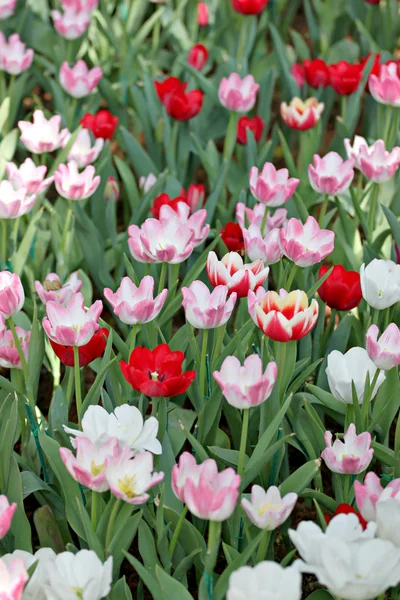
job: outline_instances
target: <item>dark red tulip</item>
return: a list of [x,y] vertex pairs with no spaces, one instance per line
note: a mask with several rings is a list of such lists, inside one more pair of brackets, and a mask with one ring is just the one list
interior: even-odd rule
[[229,251],[237,252],[241,252],[244,248],[244,242],[242,230],[239,224],[232,222],[228,222],[220,231],[221,237],[226,246]]
[[109,111],[104,109],[105,110],[100,110],[95,114],[87,113],[81,118],[80,123],[85,129],[89,129],[93,134],[95,138],[111,139],[114,133],[118,123],[118,117],[112,115]]
[[350,95],[356,91],[361,81],[363,71],[361,63],[355,64],[351,64],[345,61],[341,61],[329,66],[330,84],[335,91],[340,95]]
[[241,14],[254,15],[258,14],[266,7],[270,0],[231,0],[232,8],[237,12]]
[[[86,344],[78,347],[79,359],[79,366],[81,367],[85,366],[103,355],[107,344],[107,339],[109,335],[109,331],[105,328],[101,328],[95,333],[90,341]],[[55,354],[65,366],[72,367],[74,366],[74,346],[67,346],[59,344],[49,339],[51,345]]]
[[307,84],[314,88],[324,88],[328,86],[330,82],[329,68],[325,61],[321,59],[316,59],[312,60],[303,60],[304,76],[306,80]]
[[203,69],[208,59],[208,51],[206,47],[202,44],[197,44],[190,49],[188,56],[188,64],[199,71]]
[[247,129],[250,129],[253,133],[256,143],[260,140],[263,132],[264,126],[264,121],[261,117],[257,116],[251,117],[243,116],[239,118],[237,126],[237,141],[241,144],[245,145],[247,142]]
[[332,516],[324,515],[325,521],[328,525],[332,518],[340,514],[355,514],[358,518],[364,531],[367,527],[367,522],[351,505],[344,503],[337,505],[335,512]]
[[179,202],[183,202],[187,204],[186,198],[182,196],[179,196],[175,198],[171,198],[168,194],[164,193],[156,197],[150,210],[153,216],[158,219],[160,212],[162,206],[166,205],[170,206],[173,210],[177,211],[177,207]]
[[177,77],[170,77],[161,82],[155,82],[156,91],[161,102],[164,106],[168,115],[177,120],[182,121],[186,121],[191,119],[197,115],[201,110],[203,101],[204,94],[199,90],[194,90],[186,93],[187,83],[181,82]]
[[[347,311],[359,305],[362,299],[362,295],[359,272],[353,271],[348,271],[340,264],[334,266],[333,271],[318,289],[319,296],[330,308],[342,311]],[[320,278],[330,269],[326,266],[321,266],[318,276]]]

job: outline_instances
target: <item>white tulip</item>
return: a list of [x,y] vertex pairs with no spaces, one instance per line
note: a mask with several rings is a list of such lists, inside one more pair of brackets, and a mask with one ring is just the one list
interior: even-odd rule
[[54,551],[50,548],[41,548],[34,554],[21,550],[15,550],[13,553],[4,555],[1,559],[6,563],[7,567],[13,560],[17,558],[23,561],[26,570],[30,569],[35,563],[36,565],[33,573],[30,577],[24,589],[23,600],[37,600],[40,598],[44,598],[44,591],[46,583],[48,583],[47,570],[47,565],[51,564],[54,562],[56,555]]
[[390,541],[400,548],[400,492],[396,492],[388,486],[382,492],[376,504],[376,519],[378,530],[378,537]]
[[364,263],[360,269],[360,273],[361,285],[363,297],[370,306],[376,309],[383,310],[393,305],[400,300],[400,266],[390,260],[374,259],[366,267]]
[[226,596],[227,600],[300,600],[302,595],[301,588],[302,577],[299,571],[293,567],[284,568],[272,561],[264,561],[252,568],[247,566],[241,568],[231,574],[229,581],[229,588]]

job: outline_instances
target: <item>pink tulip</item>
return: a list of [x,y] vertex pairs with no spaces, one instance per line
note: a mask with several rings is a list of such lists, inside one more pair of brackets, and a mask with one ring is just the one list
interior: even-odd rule
[[114,312],[124,324],[135,325],[139,323],[148,323],[157,317],[164,305],[168,292],[165,288],[159,295],[154,298],[154,279],[150,276],[145,276],[140,282],[139,287],[136,286],[129,277],[124,277],[117,291],[114,294],[110,288],[104,288],[104,295],[112,307]]
[[[95,162],[103,148],[104,144],[104,140],[101,138],[97,138],[92,147],[92,142],[89,131],[90,130],[82,129],[79,133],[68,154],[68,161],[75,161],[80,169]],[[62,145],[65,147],[69,142],[71,135],[67,135]]]
[[272,163],[265,163],[260,175],[257,167],[253,167],[250,171],[250,189],[252,194],[258,201],[271,207],[276,207],[280,206],[286,202],[292,197],[301,180],[294,178],[289,178],[289,172],[285,168],[277,170]]
[[355,136],[352,147],[348,138],[344,140],[347,155],[355,161],[355,166],[369,179],[376,183],[382,183],[387,181],[392,178],[394,174],[397,170],[400,164],[400,147],[396,147],[389,153],[385,148],[385,144],[383,140],[377,140],[369,147],[365,139],[360,136]]
[[274,387],[277,375],[277,366],[275,362],[269,362],[263,374],[263,364],[261,359],[257,354],[253,354],[245,359],[243,367],[235,356],[228,356],[223,362],[221,366],[221,370],[213,373],[214,378],[220,387],[224,396],[230,405],[240,409],[247,409],[261,404],[268,399]]
[[176,496],[187,505],[190,512],[199,518],[214,521],[223,521],[229,518],[234,511],[239,494],[238,490],[241,479],[231,467],[219,473],[216,462],[212,459],[208,459],[198,466],[193,456],[186,452],[180,456],[179,463],[172,468],[172,487]]
[[268,531],[272,531],[276,529],[285,522],[293,510],[298,498],[297,494],[293,493],[288,493],[282,498],[278,487],[272,486],[266,491],[261,487],[253,484],[251,492],[251,501],[243,498],[241,502],[242,507],[253,524],[260,528]]
[[0,0],[0,20],[4,20],[13,15],[16,7],[17,0]]
[[11,75],[18,75],[30,68],[33,60],[34,52],[32,49],[26,49],[26,45],[21,40],[19,34],[16,33],[11,35],[7,41],[3,33],[0,31],[0,70],[5,71]]
[[8,271],[0,271],[0,315],[7,319],[19,312],[22,308],[24,304],[25,298],[24,290],[19,276]]
[[400,78],[398,72],[398,65],[395,63],[391,63],[387,65],[381,65],[379,76],[371,74],[368,81],[369,86],[369,90],[374,99],[379,103],[396,107],[400,107]]
[[35,289],[41,301],[45,304],[50,301],[58,303],[64,306],[66,306],[73,294],[79,293],[84,282],[78,279],[78,273],[75,272],[71,274],[68,280],[63,284],[62,284],[59,276],[55,273],[48,273],[42,285],[40,281],[35,281]]
[[356,433],[356,428],[354,424],[350,424],[345,434],[343,442],[337,438],[332,446],[332,432],[326,431],[324,437],[327,448],[320,454],[329,469],[334,473],[349,474],[357,474],[363,472],[369,465],[374,454],[374,450],[370,448],[372,439],[369,432],[364,432],[358,435]]
[[24,562],[21,558],[14,558],[7,563],[4,560],[0,559],[0,596],[1,600],[21,600],[22,598],[24,587],[29,578]]
[[263,239],[260,229],[257,225],[252,225],[247,229],[242,229],[243,235],[245,251],[246,255],[253,261],[261,259],[265,264],[269,265],[274,264],[280,260],[282,256],[282,252],[280,244],[280,238],[279,229],[275,228],[268,232]]
[[348,190],[354,177],[354,162],[350,159],[345,161],[335,152],[330,152],[322,158],[315,154],[313,158],[314,165],[309,165],[308,172],[310,183],[314,190],[322,194],[336,195],[341,194]]
[[25,187],[14,188],[13,184],[10,181],[4,180],[0,182],[0,219],[14,219],[30,212],[33,208],[36,201],[36,195],[27,195],[27,191]]
[[161,206],[160,213],[160,220],[168,220],[177,216],[182,225],[191,229],[193,233],[192,242],[195,248],[205,240],[209,233],[210,229],[210,225],[203,225],[207,217],[207,211],[204,209],[200,209],[190,216],[191,210],[189,205],[184,202],[178,202],[176,210],[167,205]]
[[89,70],[86,64],[83,60],[79,60],[71,69],[66,61],[62,63],[60,71],[60,83],[66,92],[75,98],[82,98],[88,96],[96,87],[103,75],[101,67],[95,67]]
[[319,263],[334,250],[334,240],[335,234],[333,231],[321,229],[316,221],[313,217],[309,216],[304,225],[297,219],[293,218],[279,231],[281,248],[284,255],[300,267],[307,267]]
[[146,492],[164,479],[164,473],[160,472],[159,473],[153,472],[153,455],[149,452],[145,451],[134,455],[129,446],[125,445],[118,455],[106,458],[105,476],[111,492],[116,497],[121,499],[130,504],[138,505],[146,503],[150,496]]
[[75,442],[76,446],[76,458],[73,454],[72,451],[64,447],[60,448],[60,454],[67,470],[72,477],[80,484],[97,492],[103,492],[109,490],[109,485],[106,476],[106,465],[107,459],[118,456],[118,438],[110,438],[105,442],[97,444],[93,444],[89,439],[82,436],[76,438]]
[[186,260],[192,254],[194,247],[193,239],[194,235],[193,230],[186,224],[182,224],[176,213],[167,219],[160,216],[160,219],[150,218],[145,221],[140,228],[136,225],[131,225],[128,229],[129,238],[128,243],[130,251],[134,259],[140,262],[147,262],[152,263],[165,262],[173,264],[177,264]]
[[232,293],[227,301],[228,289],[225,285],[218,285],[211,294],[205,283],[196,280],[192,282],[189,288],[183,286],[182,291],[183,300],[182,305],[185,310],[185,316],[187,321],[194,327],[200,329],[210,329],[218,327],[225,324],[231,316],[237,297],[237,293]]
[[33,123],[25,121],[19,121],[18,126],[21,131],[20,140],[30,152],[39,154],[46,152],[51,152],[59,148],[68,134],[68,129],[64,129],[60,131],[61,121],[61,115],[55,115],[48,120],[44,117],[44,113],[40,110],[36,110],[33,114]]
[[180,195],[182,196],[186,196],[186,200],[189,207],[192,213],[196,210],[198,206],[203,206],[205,201],[205,190],[203,184],[191,184],[188,188],[186,193],[182,188]]
[[236,252],[229,252],[219,261],[215,252],[211,251],[208,255],[207,264],[207,274],[210,281],[213,286],[226,285],[230,293],[236,292],[239,298],[246,297],[249,290],[255,291],[259,287],[263,285],[269,273],[269,267],[265,267],[261,259],[245,265],[241,256]]
[[208,25],[209,19],[209,14],[208,7],[206,3],[207,2],[198,2],[197,9],[197,21],[199,25],[199,26],[204,27]]
[[[22,367],[18,351],[15,345],[13,334],[11,330],[6,330],[0,338],[0,366],[10,369],[13,368],[22,369]],[[16,325],[15,329],[21,345],[22,350],[26,360],[28,359],[28,355],[31,332],[24,329]]]
[[79,11],[88,12],[93,12],[97,8],[99,0],[61,0],[61,5],[64,10],[72,10],[76,12],[81,12]]
[[51,12],[53,20],[54,26],[58,34],[68,40],[73,40],[82,36],[87,29],[90,21],[91,14],[82,10],[78,12],[72,9],[65,8],[63,13],[57,10]]
[[[264,229],[262,233],[264,236],[273,229],[278,228],[286,224],[288,210],[281,208],[276,209],[273,214],[269,212],[267,205],[262,203],[257,203],[252,210],[244,204],[239,202],[236,206],[236,217],[239,224],[242,229],[255,225],[260,229],[262,225],[263,221],[265,221]],[[264,219],[265,210],[267,213],[266,219]]]
[[36,166],[34,162],[31,158],[27,158],[20,166],[19,169],[13,162],[6,162],[6,169],[8,178],[15,190],[24,187],[27,195],[38,194],[44,191],[53,181],[54,177],[52,176],[45,179],[47,168],[46,166]]
[[65,307],[57,302],[49,301],[46,305],[47,318],[43,318],[43,326],[46,333],[50,339],[59,344],[70,346],[81,346],[88,343],[99,328],[98,320],[104,306],[100,300],[96,301],[86,312],[84,308],[84,300],[83,296],[80,292],[72,295]]
[[4,537],[8,532],[11,526],[12,519],[16,509],[17,509],[17,504],[15,503],[10,504],[8,498],[4,495],[0,495],[0,539]]
[[390,496],[393,497],[397,495],[400,490],[400,480],[399,478],[392,480],[384,489],[380,483],[380,479],[373,471],[366,474],[363,485],[360,481],[354,481],[354,488],[356,503],[359,510],[363,518],[367,521],[376,521],[376,505],[380,498],[384,490],[391,490]]
[[379,328],[374,324],[369,327],[366,336],[366,347],[369,357],[375,364],[377,368],[384,370],[389,370],[400,365],[400,328],[394,323],[390,323],[378,340]]
[[258,90],[260,86],[255,81],[253,75],[248,75],[242,80],[238,74],[234,72],[229,75],[228,78],[223,77],[219,85],[218,96],[220,101],[223,106],[229,110],[235,111],[241,113],[245,113],[251,110],[255,104]]
[[141,176],[139,179],[139,186],[144,192],[145,193],[149,192],[150,190],[154,185],[157,181],[157,177],[152,173],[150,173],[146,176]]
[[286,102],[281,103],[280,110],[283,121],[292,129],[303,131],[314,127],[320,120],[324,107],[324,103],[319,103],[317,99],[313,97],[303,101],[299,98],[295,97],[290,101],[289,106]]
[[77,201],[85,199],[93,195],[100,183],[100,176],[95,176],[95,168],[89,164],[81,173],[79,173],[77,164],[74,160],[70,160],[67,165],[60,164],[54,175],[56,191],[65,199]]

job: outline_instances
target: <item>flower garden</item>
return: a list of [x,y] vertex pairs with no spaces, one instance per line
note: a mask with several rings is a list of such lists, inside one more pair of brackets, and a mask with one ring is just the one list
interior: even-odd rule
[[395,0],[6,0],[0,2],[0,600],[398,600],[400,596],[400,128],[400,3]]

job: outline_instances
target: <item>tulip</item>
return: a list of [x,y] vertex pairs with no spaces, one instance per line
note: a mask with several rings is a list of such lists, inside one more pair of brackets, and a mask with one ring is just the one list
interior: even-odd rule
[[243,264],[243,259],[237,252],[231,252],[227,254],[219,261],[215,252],[211,251],[208,255],[206,268],[208,277],[213,286],[226,285],[230,293],[236,292],[239,298],[246,297],[249,290],[255,291],[258,287],[262,286],[267,278],[269,271],[269,267],[265,267],[262,261],[258,260],[248,264]]
[[377,102],[396,107],[400,107],[400,78],[398,73],[397,66],[394,62],[388,65],[382,65],[380,71],[380,75],[371,74],[368,81],[370,93]]
[[366,336],[366,347],[369,357],[374,363],[378,369],[387,370],[397,367],[400,363],[400,328],[394,323],[390,323],[378,340],[379,328],[374,324],[369,327]]
[[231,0],[232,8],[237,12],[241,14],[252,15],[257,15],[266,7],[270,0]]
[[88,343],[99,328],[98,320],[103,308],[102,302],[97,300],[86,312],[84,308],[84,300],[83,296],[80,292],[72,295],[65,307],[58,303],[51,301],[47,302],[46,307],[47,318],[43,318],[43,328],[50,339],[59,344],[70,346],[82,346]]
[[90,70],[82,59],[77,61],[71,69],[66,61],[62,63],[59,75],[60,79],[60,83],[64,90],[74,98],[82,98],[88,96],[96,87],[103,75],[102,69],[99,67],[95,67]]
[[56,29],[57,33],[68,40],[73,40],[82,36],[87,29],[90,21],[90,13],[82,11],[77,12],[71,9],[64,9],[63,15],[59,10],[54,10],[51,12],[55,29]]
[[109,490],[109,485],[106,476],[106,461],[107,457],[116,457],[118,454],[118,439],[112,438],[101,444],[94,444],[88,439],[82,436],[75,439],[76,451],[76,458],[70,450],[64,447],[60,448],[60,456],[69,474],[80,484],[97,492],[103,492]]
[[13,15],[16,7],[17,0],[0,0],[0,20],[4,20]]
[[396,546],[398,551],[400,551],[400,536],[399,532],[400,522],[400,492],[398,488],[397,489],[388,487],[384,489],[376,503],[376,517],[377,531],[379,538],[391,542]]
[[290,71],[291,75],[293,78],[298,87],[300,88],[304,85],[305,81],[305,70],[303,65],[301,64],[293,64],[291,67]]
[[244,497],[241,502],[242,507],[253,524],[262,529],[272,531],[284,523],[293,510],[298,498],[297,494],[293,493],[289,493],[282,498],[279,489],[274,486],[269,487],[266,493],[263,488],[257,485],[253,485],[251,492],[251,502]]
[[114,294],[110,288],[104,288],[104,295],[112,307],[114,312],[120,319],[124,323],[130,325],[136,325],[140,323],[148,323],[157,317],[164,305],[168,292],[167,288],[154,298],[154,279],[150,276],[145,276],[137,287],[129,277],[124,277],[117,291]]
[[21,550],[16,550],[12,553],[3,555],[3,560],[7,566],[16,559],[22,561],[27,571],[35,565],[34,569],[23,591],[23,600],[36,600],[42,597],[45,589],[49,582],[48,572],[56,557],[55,552],[50,548],[45,547],[38,550],[33,555],[29,552]]
[[328,70],[329,68],[330,83],[331,87],[340,95],[351,95],[358,89],[362,76],[363,72],[361,63],[352,65],[345,61],[339,61],[338,63],[329,65]]
[[[357,517],[364,531],[367,527],[368,523],[362,516],[362,515],[355,510],[351,505],[345,503],[341,503],[336,507],[334,515],[331,517],[324,515],[324,519],[327,525],[329,524],[332,519],[336,516],[340,514],[355,514]],[[357,483],[359,482],[354,482]]]
[[376,521],[377,517],[376,504],[381,497],[385,488],[385,497],[390,489],[390,496],[394,497],[400,492],[400,479],[393,479],[384,489],[380,483],[380,479],[373,471],[366,474],[363,485],[360,481],[354,481],[354,488],[356,503],[361,514],[366,521]]
[[325,61],[321,59],[315,59],[311,60],[304,60],[303,62],[304,76],[307,84],[316,89],[320,88],[324,88],[328,86],[330,82],[330,77],[329,68]]
[[7,565],[4,559],[0,559],[0,598],[6,600],[21,600],[25,584],[28,580],[29,576],[22,559],[18,558],[13,558]]
[[[362,293],[359,273],[355,271],[347,271],[341,264],[333,266],[333,270],[326,280],[322,283],[318,289],[318,293],[322,301],[326,303],[330,308],[342,311],[348,311],[359,305],[362,299]],[[327,266],[321,266],[319,270],[318,277],[320,279],[326,274],[329,269]]]
[[116,498],[120,498],[124,501],[131,504],[138,505],[146,503],[150,496],[146,492],[164,479],[164,473],[160,472],[159,473],[153,472],[153,455],[149,452],[143,452],[133,457],[133,453],[128,446],[124,446],[119,454],[114,457],[110,457],[106,459],[106,468],[105,472],[110,491]]
[[6,162],[6,169],[8,178],[14,190],[19,190],[19,188],[25,188],[27,196],[34,194],[38,194],[44,191],[53,181],[54,177],[52,176],[45,179],[45,175],[47,171],[47,166],[41,166],[37,167],[31,158],[27,158],[20,166],[19,169],[13,162]]
[[64,10],[69,9],[73,10],[76,12],[84,11],[82,12],[93,12],[97,7],[99,0],[61,0],[61,4]]
[[57,302],[65,306],[67,305],[72,295],[77,293],[81,290],[83,283],[78,277],[78,273],[76,272],[71,274],[68,280],[63,285],[59,276],[55,273],[48,273],[42,285],[39,281],[35,281],[35,289],[41,301],[45,304],[49,301]]
[[206,2],[198,2],[197,7],[197,21],[199,26],[204,27],[208,25],[209,21],[209,13],[208,6]]
[[90,165],[85,168],[83,172],[79,173],[78,168],[78,164],[74,160],[70,160],[67,165],[60,164],[54,175],[55,181],[55,186],[59,195],[66,199],[76,201],[85,199],[93,195],[99,185],[101,180],[100,176],[95,176],[95,168]]
[[286,102],[281,103],[280,110],[282,118],[286,125],[292,129],[303,131],[314,127],[319,121],[324,109],[324,103],[319,103],[316,98],[312,97],[303,102],[299,97],[295,97],[290,101],[289,106]]
[[61,115],[55,115],[48,120],[44,117],[44,113],[40,110],[36,110],[33,114],[33,123],[25,121],[19,121],[18,126],[21,132],[20,140],[30,152],[38,154],[46,152],[51,152],[59,148],[68,134],[68,129],[64,129],[60,131],[61,119]]
[[205,189],[203,184],[191,184],[186,191],[182,188],[180,192],[180,196],[185,198],[187,203],[190,208],[192,213],[196,210],[198,206],[203,206],[205,202]]
[[145,176],[141,176],[139,180],[139,187],[145,192],[143,193],[148,193],[152,187],[153,187],[157,180],[157,178],[153,173],[149,173],[145,178]]
[[175,495],[181,502],[185,502],[184,494],[185,490],[186,480],[190,477],[196,480],[199,478],[200,470],[208,461],[207,459],[202,465],[198,465],[193,455],[185,451],[180,455],[178,464],[173,465],[171,475],[171,481],[172,489]]
[[106,183],[104,190],[104,200],[107,202],[111,201],[117,202],[119,199],[120,193],[120,189],[118,183],[114,177],[113,176],[109,176]]
[[[333,396],[338,400],[346,404],[353,404],[353,399],[352,384],[354,384],[359,404],[362,404],[364,398],[366,379],[368,373],[370,382],[374,380],[377,369],[375,365],[369,357],[367,352],[364,348],[358,347],[353,347],[344,354],[334,349],[328,356],[327,361],[326,373],[330,390]],[[385,374],[380,372],[372,392],[370,400],[374,398],[380,386],[385,379]]]
[[165,205],[170,206],[177,214],[178,210],[178,203],[182,202],[186,205],[186,198],[182,196],[178,196],[172,199],[167,193],[162,193],[154,199],[153,204],[150,210],[153,216],[157,219],[159,218],[160,214],[161,207]]
[[19,312],[22,308],[24,304],[25,298],[24,290],[19,276],[8,271],[0,271],[0,315],[7,319]]
[[125,378],[132,387],[137,391],[151,397],[172,397],[184,393],[191,384],[196,376],[196,371],[190,371],[182,372],[182,364],[185,357],[182,351],[171,351],[167,344],[160,344],[152,351],[146,348],[140,347],[136,347],[131,354],[129,358],[129,364],[122,360],[120,363],[121,370]]
[[247,409],[261,404],[268,399],[271,394],[277,378],[277,366],[275,362],[269,362],[264,372],[262,361],[257,354],[253,354],[245,359],[243,367],[235,356],[229,356],[223,361],[220,371],[214,371],[213,376],[220,387],[224,396],[230,405],[240,409]]
[[10,504],[8,498],[4,495],[0,495],[0,539],[5,537],[9,530],[10,529],[13,516],[17,508],[17,504],[15,503]]
[[219,100],[223,106],[229,110],[241,113],[245,113],[251,110],[255,104],[258,90],[260,86],[255,81],[253,75],[248,75],[242,79],[240,77],[238,73],[232,72],[228,78],[222,78],[219,87],[218,94]]
[[302,594],[302,577],[298,570],[292,566],[284,568],[278,563],[271,561],[264,561],[253,567],[245,566],[240,568],[231,574],[229,580],[229,585],[226,598],[228,600],[245,600],[249,599],[266,600],[301,600]]
[[29,196],[25,187],[20,187],[14,188],[13,184],[10,181],[4,180],[0,182],[0,219],[14,219],[30,212],[33,208],[37,198],[35,194]]
[[268,337],[274,340],[282,342],[286,342],[300,339],[307,335],[316,324],[318,317],[318,304],[315,299],[311,300],[310,307],[306,292],[300,290],[296,290],[289,293],[282,289],[279,293],[272,291],[266,292],[263,289],[256,294],[249,290],[248,299],[248,305],[249,313],[255,323],[264,333]]
[[383,140],[376,140],[373,145],[369,146],[364,138],[356,135],[354,141],[352,148],[349,138],[344,140],[347,155],[355,160],[355,165],[367,178],[376,183],[383,183],[391,179],[397,170],[400,164],[400,147],[396,147],[390,152],[385,149],[385,145]]
[[292,197],[301,180],[294,178],[289,178],[289,173],[286,168],[277,170],[272,163],[265,163],[260,176],[258,167],[252,167],[250,174],[250,190],[254,197],[260,202],[265,204],[270,207],[275,207],[280,206],[286,202]]
[[254,261],[260,259],[266,264],[269,265],[274,264],[280,260],[282,256],[282,252],[280,244],[280,238],[279,229],[275,228],[268,232],[263,239],[260,229],[257,225],[250,225],[249,229],[243,229],[244,245],[247,256]]
[[91,131],[96,139],[99,138],[106,140],[112,138],[118,123],[118,117],[114,116],[106,109],[101,109],[96,114],[86,113],[80,120],[80,124],[86,129]]
[[252,131],[255,141],[259,142],[262,136],[264,128],[265,123],[263,119],[257,115],[253,117],[243,116],[239,118],[237,125],[237,140],[239,144],[246,145],[247,143],[247,131],[248,129]]
[[75,553],[71,552],[62,552],[57,555],[47,570],[49,580],[48,589],[52,590],[49,598],[56,600],[87,600],[100,600],[107,597],[111,589],[112,577],[113,558],[109,557],[103,564],[94,550],[88,550],[84,549]]
[[241,252],[244,248],[244,241],[243,236],[242,229],[239,224],[232,222],[228,222],[224,227],[220,229],[221,238],[228,250],[228,251]]
[[308,166],[308,173],[311,186],[316,191],[322,194],[337,195],[342,194],[348,190],[354,177],[354,162],[350,159],[345,161],[335,152],[329,152],[326,156],[322,158],[318,155],[314,155],[313,160],[314,164]]
[[[104,145],[104,140],[100,138],[96,140],[93,146],[90,135],[89,130],[83,128],[79,133],[72,146],[67,157],[68,161],[72,161],[76,162],[79,168],[83,168],[96,161]],[[71,136],[68,134],[63,143],[63,148],[67,145]]]
[[182,305],[185,311],[186,320],[194,327],[198,329],[212,329],[224,325],[230,317],[234,308],[237,296],[237,293],[232,293],[227,301],[228,289],[225,285],[216,286],[211,294],[205,283],[196,280],[192,282],[189,288],[183,286],[182,291],[183,300]]
[[400,300],[400,266],[390,260],[373,259],[367,266],[363,264],[360,269],[360,278],[363,297],[370,306],[381,311],[395,304]]
[[187,227],[192,231],[193,235],[192,242],[194,247],[196,247],[203,243],[210,231],[210,225],[203,225],[207,217],[207,211],[204,209],[197,210],[194,214],[191,215],[191,207],[185,202],[178,202],[175,210],[170,207],[172,206],[164,205],[160,207],[160,220],[166,222],[177,217],[182,226]]
[[[89,342],[78,347],[78,356],[79,368],[87,365],[104,354],[107,344],[107,340],[110,332],[104,328],[100,328],[92,337]],[[70,345],[65,345],[59,344],[50,339],[50,344],[55,354],[65,366],[73,367],[75,365],[74,350],[74,346]]]
[[77,429],[73,429],[63,425],[65,432],[73,436],[70,440],[73,447],[76,447],[76,439],[83,437],[87,438],[94,445],[101,445],[113,438],[118,440],[120,450],[125,445],[137,452],[148,450],[154,454],[161,454],[162,449],[160,443],[157,438],[158,426],[158,420],[154,417],[150,417],[144,422],[141,412],[137,408],[128,404],[124,404],[115,408],[114,412],[108,413],[101,405],[89,406],[85,412],[81,423],[82,431]]
[[354,424],[350,424],[344,436],[344,442],[337,438],[332,446],[332,432],[326,431],[324,436],[326,447],[321,454],[328,468],[334,473],[349,474],[358,474],[365,470],[369,465],[374,454],[374,450],[370,448],[372,439],[369,432],[364,432],[358,435],[356,433],[356,428]]
[[155,82],[155,87],[158,97],[165,108],[168,115],[174,119],[180,121],[186,121],[192,119],[201,111],[202,107],[204,94],[199,90],[194,90],[186,93],[187,83],[181,82],[177,77],[170,77],[161,82]]
[[320,262],[334,250],[334,239],[335,235],[333,231],[321,229],[316,221],[313,217],[309,216],[303,226],[299,219],[291,218],[283,228],[279,230],[281,248],[284,255],[300,267],[307,267]]
[[208,51],[206,47],[202,44],[195,44],[189,52],[187,61],[189,65],[190,65],[197,70],[201,71],[207,63],[208,57]]
[[[239,202],[236,206],[236,217],[238,222],[242,229],[247,228],[246,219],[249,226],[256,225],[260,229],[264,221],[265,224],[262,233],[264,235],[273,229],[278,228],[286,224],[288,211],[285,209],[279,208],[272,214],[269,212],[266,204],[259,203],[254,206],[254,209],[249,208],[244,204]],[[265,216],[265,212],[267,212],[266,219]]]
[[[0,338],[0,366],[10,369],[12,368],[21,369],[23,368],[19,354],[15,344],[13,333],[11,330],[6,330]],[[17,336],[20,342],[21,348],[26,360],[28,357],[29,345],[31,332],[24,329],[22,327],[16,326],[15,328]]]
[[16,33],[11,35],[7,41],[3,33],[0,31],[0,69],[12,75],[18,75],[30,68],[33,60],[34,52],[32,49],[26,49],[26,45],[21,40],[19,34]]

